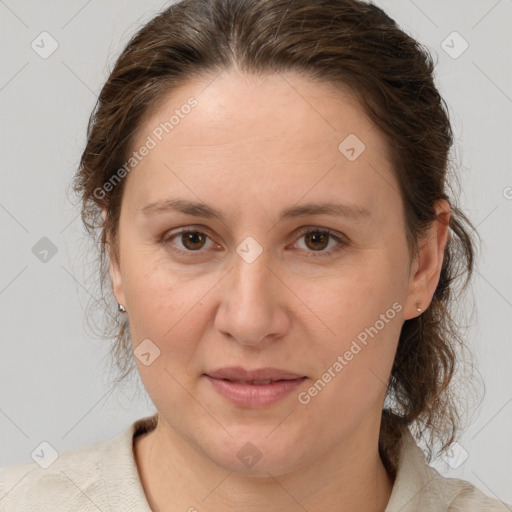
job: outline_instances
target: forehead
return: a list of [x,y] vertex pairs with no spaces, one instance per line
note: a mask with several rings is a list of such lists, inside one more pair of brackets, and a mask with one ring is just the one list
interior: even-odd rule
[[[391,198],[396,202],[397,187],[388,156],[388,148],[384,138],[348,89],[338,89],[329,84],[319,83],[295,73],[277,74],[260,77],[232,71],[195,79],[169,93],[140,125],[132,150],[136,150],[151,138],[155,145],[137,166],[128,179],[138,185],[140,200],[151,201],[171,192],[177,186],[186,191],[187,182],[194,189],[187,191],[208,196],[239,198],[249,190],[262,201],[265,193],[269,198],[268,208],[276,199],[294,204],[306,193],[309,200],[327,192],[347,195],[352,203],[356,197],[364,203],[384,203]],[[384,190],[383,183],[387,184],[392,190]]]
[[[261,141],[284,138],[291,142],[316,142],[319,137],[329,144],[334,152],[338,152],[338,143],[351,133],[364,140],[366,146],[371,146],[384,155],[388,149],[373,123],[367,116],[353,93],[346,87],[339,87],[329,83],[320,83],[297,73],[273,74],[260,77],[235,71],[225,71],[216,76],[204,76],[193,79],[164,96],[141,125],[137,138],[152,132],[162,124],[171,121],[172,126],[162,135],[170,145],[181,146],[220,146],[246,139],[257,138]],[[192,97],[196,106],[189,108]]]

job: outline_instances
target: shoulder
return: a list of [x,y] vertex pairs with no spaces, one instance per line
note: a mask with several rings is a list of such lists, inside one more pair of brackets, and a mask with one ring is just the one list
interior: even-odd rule
[[448,504],[448,512],[479,512],[484,510],[490,512],[512,512],[512,507],[503,502],[489,497],[482,492],[470,483],[464,480],[443,477],[439,475],[441,483],[438,486],[439,491],[447,496],[451,500]]
[[482,511],[495,512],[512,512],[512,507],[502,502],[492,498],[486,495],[472,484],[469,482],[461,479],[444,477],[434,469],[429,467],[429,471],[432,478],[426,486],[426,492],[432,495],[433,499],[442,505],[447,512],[478,512]]
[[9,512],[19,509],[28,512],[38,510],[77,510],[86,504],[86,496],[99,497],[99,502],[104,496],[105,491],[102,485],[103,468],[102,464],[105,454],[110,451],[116,440],[107,440],[77,449],[60,452],[56,460],[47,468],[42,467],[35,462],[14,465],[0,469],[0,512]]
[[[110,504],[132,499],[132,505],[125,510],[141,510],[141,508],[133,508],[133,501],[143,502],[144,495],[138,475],[133,453],[133,435],[141,424],[146,425],[151,418],[144,418],[135,422],[115,437],[72,450],[62,451],[48,467],[42,467],[35,462],[19,464],[0,468],[0,512],[31,512],[51,510],[55,512],[75,510],[85,511],[112,510]],[[123,489],[119,493],[121,482]],[[129,491],[125,493],[125,484]]]
[[423,512],[480,512],[484,510],[490,512],[512,512],[512,507],[500,501],[486,495],[469,482],[461,479],[445,477],[427,464],[422,451],[417,445],[408,429],[403,432],[400,459],[393,489],[386,512],[411,512],[419,510]]

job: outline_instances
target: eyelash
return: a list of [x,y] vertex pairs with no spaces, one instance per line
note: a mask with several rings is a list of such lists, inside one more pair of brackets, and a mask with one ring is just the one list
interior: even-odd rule
[[[301,231],[298,235],[298,239],[309,233],[314,233],[328,235],[334,239],[338,244],[335,248],[328,251],[321,250],[317,251],[305,251],[308,253],[306,257],[329,257],[345,248],[349,244],[346,240],[328,229],[309,227]],[[162,245],[165,245],[177,236],[189,233],[197,233],[207,236],[211,241],[211,237],[205,232],[195,228],[183,228],[178,231],[165,233],[161,239]],[[201,256],[203,249],[200,249],[196,251],[187,250],[176,247],[173,247],[172,250],[180,254],[184,254],[188,256]]]

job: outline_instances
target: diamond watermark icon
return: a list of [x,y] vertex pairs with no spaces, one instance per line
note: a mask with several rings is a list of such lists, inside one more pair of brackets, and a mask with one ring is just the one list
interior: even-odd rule
[[350,134],[339,144],[338,149],[349,161],[354,161],[363,153],[366,148],[365,144],[354,134]]
[[47,59],[56,51],[59,46],[58,42],[47,32],[43,31],[32,41],[31,46],[34,51],[43,59]]
[[139,360],[143,365],[148,366],[152,364],[153,361],[159,357],[161,352],[157,345],[153,343],[150,339],[145,339],[134,349],[134,354]]
[[463,38],[461,34],[456,31],[454,31],[447,36],[441,43],[441,48],[453,59],[457,59],[466,51],[469,46],[468,42]]
[[249,468],[253,467],[262,457],[262,453],[252,442],[248,442],[237,452],[237,456],[242,463]]
[[462,465],[468,458],[469,454],[459,443],[455,442],[447,451],[442,453],[442,458],[449,467],[453,469],[456,469]]
[[249,264],[255,261],[263,251],[262,247],[253,237],[249,236],[244,239],[237,247],[236,252]]
[[32,252],[42,263],[46,263],[50,261],[55,255],[58,251],[57,247],[51,240],[46,237],[42,237],[32,248]]
[[49,442],[43,441],[31,452],[31,457],[41,468],[46,469],[52,465],[59,456],[57,451],[53,447]]

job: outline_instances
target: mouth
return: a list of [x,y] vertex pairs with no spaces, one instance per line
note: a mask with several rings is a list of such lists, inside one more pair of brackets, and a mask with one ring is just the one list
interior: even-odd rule
[[[267,379],[269,380],[255,381],[256,380],[250,381],[240,380],[222,379],[218,379],[228,382],[239,384],[243,384],[260,386],[265,385],[271,384],[277,382],[285,382],[295,380],[299,380],[297,379],[283,379],[273,380]],[[299,378],[299,379],[303,379],[306,377],[301,377],[303,378]]]
[[226,380],[239,383],[249,383],[255,385],[264,385],[269,383],[287,380],[293,380],[305,378],[305,376],[287,370],[269,367],[260,368],[252,370],[248,370],[242,367],[226,367],[223,368],[207,372],[206,375],[212,378],[220,380]]
[[239,368],[226,368],[204,375],[212,387],[220,396],[239,407],[246,408],[259,408],[271,405],[288,396],[308,378],[291,372],[270,368],[266,368],[250,371]]

